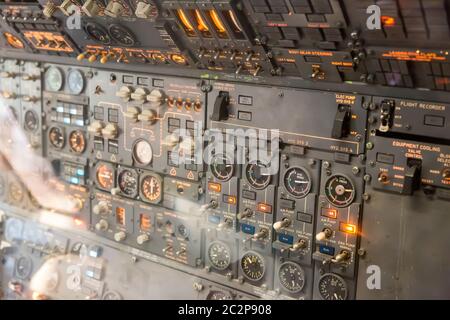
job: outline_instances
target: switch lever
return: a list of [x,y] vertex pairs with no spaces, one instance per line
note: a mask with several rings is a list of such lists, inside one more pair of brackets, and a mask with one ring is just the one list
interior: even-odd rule
[[221,91],[217,97],[215,102],[214,104],[213,113],[211,117],[211,120],[215,121],[219,121],[228,119],[229,113],[228,107],[230,102],[229,93],[224,91]]
[[339,105],[338,110],[335,117],[332,132],[332,138],[339,139],[343,138],[343,137],[347,136],[350,130],[349,126],[349,122],[351,118],[350,106],[346,105]]
[[407,167],[405,171],[402,193],[402,194],[407,195],[412,195],[415,190],[419,189],[420,185],[421,171],[422,164],[420,160],[414,159],[408,159],[407,163]]

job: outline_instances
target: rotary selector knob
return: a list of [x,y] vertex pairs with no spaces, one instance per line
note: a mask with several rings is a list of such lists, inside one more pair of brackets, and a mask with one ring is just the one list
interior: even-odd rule
[[149,235],[146,234],[142,234],[138,236],[136,242],[140,245],[142,245],[147,242],[151,240],[150,239]]
[[96,0],[87,0],[84,4],[81,9],[86,15],[90,17],[96,17],[99,11],[99,7]]
[[143,110],[141,114],[138,115],[138,119],[139,121],[148,122],[152,124],[156,122],[156,112],[153,110]]
[[147,95],[147,101],[151,103],[152,106],[156,107],[160,106],[163,102],[165,98],[165,95],[163,91],[158,89],[153,89],[149,95]]
[[148,92],[146,89],[142,88],[137,88],[131,95],[131,99],[136,101],[140,101],[144,102],[145,101],[148,94]]
[[116,96],[122,99],[127,102],[128,101],[132,98],[131,97],[132,92],[133,92],[131,87],[126,86],[122,86],[119,90],[119,91],[116,92]]
[[115,18],[119,17],[124,10],[125,9],[123,5],[120,3],[113,0],[111,0],[108,4],[105,10],[105,14],[111,17]]
[[136,107],[130,106],[132,107],[128,107],[127,110],[124,115],[125,115],[126,118],[130,119],[130,121],[135,122],[138,120],[138,115],[139,117],[140,110]]
[[118,132],[117,125],[112,123],[108,123],[105,128],[103,128],[101,132],[102,132],[103,137],[109,139],[113,139],[117,138]]
[[69,11],[70,7],[73,5],[72,0],[64,0],[60,6],[59,7],[59,8],[64,15],[69,16],[71,15],[71,11]]
[[333,232],[332,231],[331,229],[327,228],[325,228],[325,229],[316,235],[316,240],[319,241],[323,241],[331,237]]
[[97,215],[103,214],[107,214],[109,211],[109,207],[108,202],[104,201],[101,201],[93,207],[93,213]]
[[115,232],[114,237],[115,241],[120,242],[124,241],[126,238],[126,233],[124,231],[120,231],[116,233]]
[[286,228],[291,225],[291,221],[289,219],[285,218],[280,221],[274,223],[273,226],[274,230],[277,231],[281,230],[282,229]]
[[102,130],[104,127],[103,123],[97,120],[90,124],[88,128],[88,132],[89,132],[95,135],[101,135],[102,131]]
[[0,75],[1,78],[15,78],[16,74],[12,72],[1,72]]
[[49,1],[44,5],[43,12],[44,16],[48,18],[51,18],[58,8],[53,2]]
[[95,229],[98,231],[104,231],[108,230],[109,225],[107,221],[103,219],[102,219],[95,225]]
[[150,17],[151,15],[152,10],[152,6],[146,2],[140,1],[137,5],[136,7],[135,14],[138,18],[146,19]]

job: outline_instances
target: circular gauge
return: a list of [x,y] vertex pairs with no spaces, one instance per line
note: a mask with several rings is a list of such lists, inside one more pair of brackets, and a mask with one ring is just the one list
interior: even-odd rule
[[96,23],[90,22],[85,25],[84,29],[87,35],[92,39],[96,41],[100,42],[105,45],[109,45],[111,42],[111,38],[108,33],[106,29],[102,26]]
[[355,197],[355,188],[353,184],[350,179],[345,176],[341,175],[332,175],[327,181],[325,185],[325,194],[327,198],[330,203],[337,207],[345,207],[350,205],[353,201]]
[[233,298],[231,294],[226,292],[214,290],[209,292],[206,298],[206,300],[232,300]]
[[266,188],[269,184],[271,180],[271,176],[264,171],[267,171],[267,167],[260,163],[254,163],[252,164],[248,164],[246,170],[246,177],[251,186],[256,189],[262,189]]
[[32,132],[36,131],[38,128],[38,126],[39,122],[37,114],[32,110],[27,110],[24,116],[24,126],[27,131]]
[[138,164],[143,165],[145,166],[150,164],[152,160],[153,156],[153,152],[150,143],[145,140],[138,140],[134,145],[132,154],[134,159]]
[[298,167],[292,167],[285,172],[284,179],[284,185],[287,191],[294,197],[301,198],[305,196],[310,192],[311,186],[311,181],[310,177],[308,173],[305,169]]
[[114,184],[114,172],[113,168],[109,165],[105,164],[102,164],[97,167],[96,176],[97,182],[100,187],[106,190],[111,190]]
[[140,18],[154,19],[159,16],[158,9],[156,6],[153,1],[147,0],[132,0],[130,1],[132,8],[133,6],[133,12],[136,12],[136,8],[146,12],[144,16],[137,16]]
[[293,262],[284,262],[280,267],[278,273],[280,283],[284,289],[291,293],[296,293],[300,292],[303,288],[305,284],[305,275],[303,269],[297,264]]
[[15,275],[21,279],[25,279],[29,277],[31,273],[33,268],[33,264],[31,258],[25,256],[21,256],[16,260],[15,269]]
[[161,183],[161,179],[155,176],[151,175],[145,175],[141,180],[140,186],[141,186],[142,199],[145,201],[152,203],[156,203],[160,202],[161,198],[161,194],[162,188]]
[[228,268],[231,262],[231,250],[228,246],[221,242],[212,242],[208,248],[208,253],[207,251],[209,261],[214,268],[221,271],[224,270]]
[[138,188],[138,175],[136,171],[128,169],[122,169],[118,175],[118,185],[122,193],[126,196],[131,197],[135,197],[137,196]]
[[108,291],[103,295],[102,300],[122,300],[122,298],[120,294],[114,291]]
[[258,281],[262,279],[264,275],[265,271],[265,267],[264,260],[262,256],[255,252],[250,251],[245,253],[241,259],[240,264],[243,274],[246,278],[252,281]]
[[177,228],[179,235],[183,238],[187,239],[189,236],[189,229],[183,224],[179,224]]
[[84,82],[84,77],[81,71],[76,69],[73,69],[69,71],[67,78],[67,82],[69,89],[71,93],[77,95],[81,93],[83,91],[85,83]]
[[69,145],[71,150],[76,153],[80,154],[84,152],[86,148],[86,140],[84,135],[82,131],[76,130],[77,131],[72,131],[69,136]]
[[64,134],[62,129],[58,127],[52,127],[49,131],[49,140],[52,146],[58,149],[62,149],[64,147],[65,143],[65,139]]
[[60,91],[63,85],[63,75],[60,69],[56,67],[50,67],[45,74],[45,80],[46,88],[51,91]]
[[132,32],[126,28],[118,24],[111,24],[108,28],[109,33],[112,39],[122,45],[127,47],[134,46],[136,43],[136,39]]
[[211,171],[215,178],[221,181],[227,181],[233,176],[234,170],[234,166],[232,165],[230,160],[226,155],[222,154],[218,154],[213,157],[211,161],[210,167]]
[[21,185],[15,182],[12,182],[9,186],[9,198],[13,201],[17,203],[21,202],[23,200],[24,194],[23,189]]
[[12,47],[18,49],[22,49],[24,48],[24,44],[23,43],[20,39],[8,32],[4,32],[3,34],[8,44]]
[[4,177],[0,175],[0,198],[4,196],[6,191],[6,181]]
[[11,241],[22,239],[23,223],[23,222],[19,220],[14,218],[11,218],[7,220],[5,230],[5,236],[6,240]]
[[335,274],[331,273],[327,273],[322,276],[319,280],[318,285],[319,293],[322,299],[327,300],[346,300],[348,293],[347,286],[345,280],[341,277]]

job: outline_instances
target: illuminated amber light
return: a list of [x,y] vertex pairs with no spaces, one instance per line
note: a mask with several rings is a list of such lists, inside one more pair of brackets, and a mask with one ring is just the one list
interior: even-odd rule
[[237,201],[236,197],[232,196],[226,196],[225,199],[228,204],[236,205]]
[[78,227],[82,226],[83,225],[83,221],[81,219],[77,218],[74,219],[74,224]]
[[63,52],[70,53],[74,51],[63,35],[58,33],[53,32],[41,31],[26,31],[22,33],[27,39],[36,49],[48,51]]
[[184,56],[177,54],[172,54],[171,56],[171,60],[175,63],[181,65],[182,65],[186,64],[186,60]]
[[8,44],[12,47],[18,49],[23,49],[24,47],[24,45],[22,41],[21,40],[10,33],[8,32],[6,32],[3,34]]
[[150,231],[151,227],[151,219],[149,215],[144,214],[140,214],[140,229],[143,231]]
[[326,208],[322,209],[322,216],[324,216],[332,219],[336,219],[338,211],[335,209]]
[[221,33],[226,33],[226,29],[219,16],[215,10],[209,10],[208,12],[210,16],[212,21],[217,29],[218,32]]
[[239,31],[242,32],[242,30],[237,21],[237,19],[234,13],[230,10],[227,12],[230,18],[233,23],[234,27]]
[[194,33],[194,28],[188,19],[186,15],[182,9],[177,9],[177,13],[180,20],[186,30],[190,32]]
[[117,224],[124,226],[125,224],[125,209],[120,207],[117,207],[116,210],[116,220]]
[[203,19],[199,10],[197,8],[195,11],[195,17],[198,25],[197,26],[198,30],[202,32],[209,32],[209,29],[206,23]]
[[264,203],[259,203],[257,207],[257,210],[260,212],[267,213],[271,213],[272,211],[272,206],[268,204]]
[[215,192],[220,192],[221,190],[221,185],[218,183],[214,183],[210,182],[209,184],[208,182],[208,190]]
[[356,234],[357,230],[357,227],[355,225],[341,222],[340,225],[340,231],[351,234]]
[[397,23],[396,22],[395,18],[388,16],[382,16],[381,19],[383,25],[386,26],[393,26]]

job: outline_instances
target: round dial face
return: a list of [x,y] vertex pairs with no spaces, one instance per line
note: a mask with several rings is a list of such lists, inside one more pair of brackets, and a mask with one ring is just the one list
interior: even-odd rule
[[111,42],[111,38],[105,28],[98,24],[92,22],[85,25],[84,29],[87,35],[94,40],[100,42],[105,45],[109,45]]
[[84,87],[84,78],[82,72],[76,69],[72,69],[68,74],[67,79],[68,86],[71,93],[78,95],[79,94],[83,91]]
[[341,175],[335,175],[330,177],[327,181],[325,185],[325,194],[327,198],[330,203],[337,207],[344,207],[348,206],[353,202],[355,195],[355,188],[353,184],[350,179],[345,176]]
[[265,266],[263,257],[255,252],[247,252],[241,259],[240,266],[243,272],[244,276],[248,279],[252,281],[257,281],[262,279],[264,275],[265,271]]
[[23,222],[19,220],[14,218],[9,218],[6,223],[5,236],[6,240],[11,241],[22,238],[23,224]]
[[63,85],[63,75],[60,69],[56,67],[50,67],[45,74],[45,78],[46,88],[51,91],[60,91]]
[[224,270],[228,268],[231,262],[231,251],[229,247],[223,243],[219,242],[215,242],[211,243],[208,249],[208,257],[211,264],[215,269],[220,270]]
[[143,198],[143,200],[152,203],[156,203],[160,201],[161,199],[161,192],[162,188],[161,185],[161,180],[158,178],[152,175],[147,175],[142,179],[141,184],[141,191]]
[[214,290],[208,293],[206,300],[231,300],[233,299],[230,293]]
[[99,186],[104,189],[109,190],[113,187],[114,183],[114,171],[112,167],[108,165],[104,164],[102,164],[97,167],[96,178]]
[[17,259],[15,267],[15,272],[17,276],[21,279],[24,279],[30,276],[31,272],[32,272],[33,266],[31,258],[23,256],[22,256]]
[[319,293],[322,299],[327,300],[346,300],[348,292],[346,283],[344,279],[336,274],[329,273],[325,274],[320,278],[318,283]]
[[108,30],[111,37],[114,40],[120,44],[124,46],[132,46],[136,44],[136,40],[135,37],[131,31],[124,27],[120,25],[116,24],[113,24],[109,26]]
[[267,170],[265,165],[258,163],[254,163],[256,164],[251,164],[247,165],[246,172],[246,176],[248,181],[253,188],[258,189],[262,189],[266,188],[269,184],[271,180],[271,176],[265,172]]
[[222,154],[217,154],[219,155],[215,155],[211,161],[210,168],[212,173],[215,178],[221,181],[227,181],[233,176],[234,170],[234,166],[232,165],[230,160],[226,155]]
[[71,150],[76,153],[80,154],[84,152],[86,148],[86,140],[84,135],[83,132],[77,130],[72,132],[71,132],[69,136],[69,145]]
[[119,173],[118,178],[118,185],[120,189],[123,194],[129,197],[134,197],[137,195],[138,189],[138,175],[135,170],[124,169]]
[[22,186],[19,184],[15,182],[12,182],[9,186],[9,198],[15,202],[21,202],[24,196],[24,192]]
[[303,288],[305,284],[305,275],[303,270],[298,264],[291,262],[285,262],[280,266],[278,274],[280,283],[287,292],[296,293],[300,292]]
[[39,122],[37,114],[32,110],[27,110],[24,117],[24,126],[26,130],[32,132],[37,130]]
[[65,139],[64,134],[62,129],[58,127],[52,127],[49,131],[49,138],[50,144],[54,147],[58,149],[62,149],[64,147],[65,143]]
[[153,156],[153,152],[150,143],[145,140],[139,140],[134,144],[133,151],[133,157],[136,162],[141,165],[148,165],[151,163]]
[[284,179],[284,185],[287,191],[293,196],[299,198],[306,196],[310,192],[311,186],[311,180],[309,175],[305,169],[298,167],[292,167],[285,172]]
[[177,231],[178,229],[178,234],[183,238],[187,239],[189,236],[189,230],[184,224],[180,224],[179,226],[178,224]]

